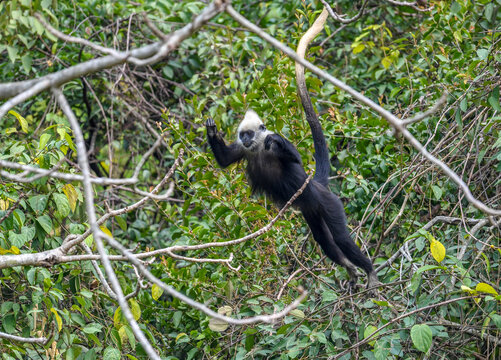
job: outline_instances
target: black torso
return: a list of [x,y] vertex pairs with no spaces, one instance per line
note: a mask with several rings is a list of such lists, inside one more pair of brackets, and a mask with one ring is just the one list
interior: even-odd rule
[[272,198],[273,201],[279,205],[284,205],[296,192],[303,184],[307,177],[301,163],[295,161],[291,162],[290,160],[285,161],[278,156],[273,152],[266,151],[255,154],[251,156],[246,156],[248,162],[247,169],[247,174],[253,191],[259,193],[264,193]]

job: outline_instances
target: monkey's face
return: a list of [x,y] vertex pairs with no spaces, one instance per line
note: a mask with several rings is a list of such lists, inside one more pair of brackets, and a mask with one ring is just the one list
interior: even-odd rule
[[263,149],[264,140],[267,136],[273,132],[267,130],[265,126],[257,114],[252,110],[248,110],[238,128],[238,134],[237,143],[239,143],[246,152],[257,152]]

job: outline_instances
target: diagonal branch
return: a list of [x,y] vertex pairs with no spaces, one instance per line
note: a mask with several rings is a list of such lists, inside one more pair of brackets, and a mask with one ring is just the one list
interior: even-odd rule
[[226,8],[226,12],[236,21],[253,32],[276,48],[283,52],[292,59],[307,68],[320,77],[330,82],[337,87],[345,91],[357,100],[375,111],[382,117],[396,130],[423,156],[429,161],[436,165],[446,175],[463,191],[467,200],[475,207],[483,212],[492,215],[501,215],[501,210],[493,209],[474,197],[466,183],[445,163],[431,154],[411,133],[400,119],[384,108],[343,82],[297,55],[294,50],[277,40],[252,23],[240,14],[229,4]]

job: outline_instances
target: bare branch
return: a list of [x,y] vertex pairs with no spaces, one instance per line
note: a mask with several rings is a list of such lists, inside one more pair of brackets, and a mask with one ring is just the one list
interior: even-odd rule
[[[267,225],[255,232],[241,238],[233,240],[221,242],[217,242],[207,243],[196,245],[180,245],[174,246],[167,248],[169,252],[183,251],[204,249],[211,247],[222,247],[234,245],[244,242],[248,240],[259,236],[270,230],[273,225],[278,219],[282,217],[285,212],[292,204],[297,198],[304,190],[311,179],[313,175],[309,175],[301,187],[282,208],[279,212]],[[161,251],[166,251],[166,249],[162,249]],[[154,253],[157,251],[153,251],[150,253]]]
[[86,46],[103,53],[119,58],[121,53],[113,49],[107,48],[82,38],[67,35],[52,27],[39,13],[35,13],[34,15],[51,34],[58,38],[70,43],[74,43]]
[[168,40],[168,36],[158,29],[152,21],[148,17],[146,12],[143,12],[142,15],[143,19],[147,25],[153,33],[157,37],[165,42]]
[[164,283],[149,272],[140,261],[123,246],[118,242],[105,234],[100,234],[106,238],[109,244],[127,257],[129,261],[135,265],[144,277],[164,290],[170,295],[177,298],[194,308],[216,319],[224,321],[231,324],[240,325],[251,324],[260,322],[271,323],[285,316],[292,310],[296,308],[307,295],[307,291],[301,288],[297,289],[300,291],[300,296],[282,310],[279,312],[269,315],[260,315],[252,317],[240,319],[236,319],[222,315],[212,310],[206,306],[190,298]]
[[399,1],[391,0],[385,0],[389,3],[393,5],[400,6],[408,6],[418,11],[423,12],[427,12],[432,10],[433,8],[433,6],[426,8],[420,8],[418,3],[420,3],[418,1],[410,2]]
[[45,337],[33,338],[28,338],[12,335],[2,332],[0,332],[0,338],[18,342],[45,345],[48,341],[49,339]]
[[[0,121],[4,117],[7,112],[15,106],[21,103],[34,96],[43,90],[48,88],[51,82],[47,79],[42,79],[38,82],[33,82],[32,86],[28,87],[24,90],[22,92],[5,97],[3,98],[8,98],[14,96],[0,107]],[[1,92],[2,84],[0,84],[0,99],[2,99]]]
[[230,4],[226,8],[226,12],[241,25],[247,28],[272,45],[283,52],[292,59],[307,68],[320,77],[330,82],[337,87],[345,91],[363,104],[374,110],[384,118],[392,126],[406,138],[409,143],[427,159],[441,169],[443,173],[459,186],[464,193],[467,200],[476,208],[488,214],[495,215],[501,215],[501,210],[491,208],[486,205],[474,197],[466,183],[446,164],[431,154],[406,128],[400,119],[388,111],[348,85],[312,64],[299,56],[290,48],[266,33],[237,12]]
[[160,360],[160,358],[140,328],[133,315],[125,298],[117,277],[107,256],[101,237],[102,233],[98,227],[94,204],[93,192],[90,177],[90,171],[84,139],[78,122],[69,104],[60,89],[52,89],[61,108],[65,114],[73,130],[77,152],[78,163],[82,171],[83,179],[84,196],[86,207],[86,211],[96,246],[101,257],[101,261],[104,267],[112,288],[117,297],[118,302],[122,311],[139,343],[140,343],[149,357],[155,360]]
[[422,120],[434,113],[444,104],[446,103],[448,94],[449,93],[445,92],[443,94],[437,102],[428,110],[422,113],[418,114],[411,118],[403,119],[402,120],[402,124],[405,126]]
[[327,10],[330,16],[335,20],[344,24],[348,24],[353,22],[359,19],[364,13],[365,8],[368,2],[368,0],[364,0],[364,1],[359,11],[356,15],[349,19],[345,19],[342,15],[337,14],[325,0],[320,0],[324,6]]

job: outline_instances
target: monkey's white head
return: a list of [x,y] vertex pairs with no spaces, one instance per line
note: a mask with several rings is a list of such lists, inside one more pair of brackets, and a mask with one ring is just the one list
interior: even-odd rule
[[249,108],[246,113],[238,128],[237,143],[239,143],[246,152],[257,152],[263,149],[264,141],[268,134],[273,134],[273,132],[267,130],[265,126],[260,118],[255,111]]

